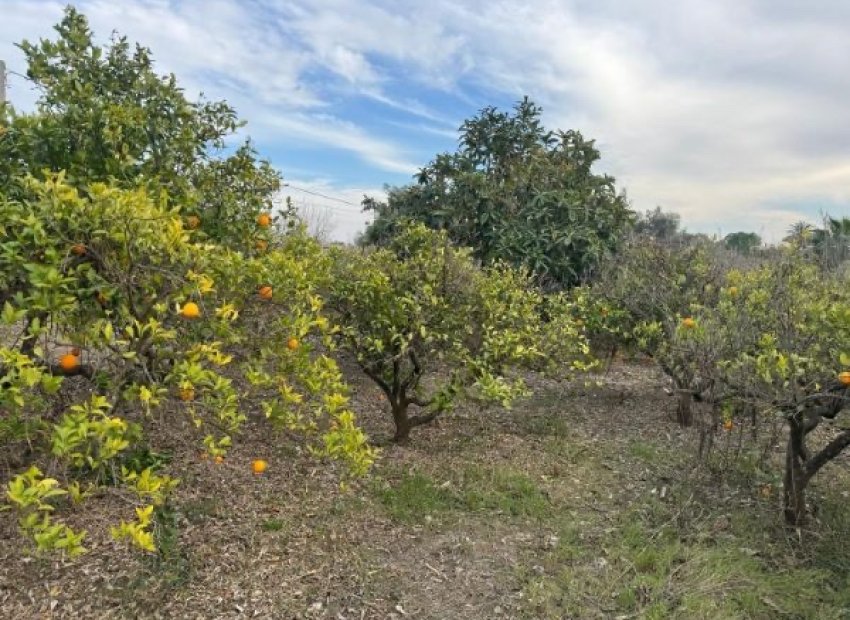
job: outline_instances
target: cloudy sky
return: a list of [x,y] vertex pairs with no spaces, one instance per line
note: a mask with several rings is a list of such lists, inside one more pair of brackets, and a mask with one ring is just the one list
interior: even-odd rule
[[[506,108],[526,94],[542,106],[548,128],[577,129],[597,141],[603,155],[600,170],[614,174],[638,211],[661,206],[680,213],[688,230],[720,234],[749,229],[774,242],[794,220],[818,220],[822,212],[850,216],[850,2],[773,0],[535,0],[79,0],[75,5],[88,16],[98,38],[105,41],[114,29],[151,48],[161,72],[174,72],[188,93],[228,99],[248,122],[247,133],[282,172],[297,203],[330,214],[336,239],[351,239],[364,220],[358,205],[363,193],[380,194],[383,184],[403,184],[437,153],[455,148],[458,124],[488,104]],[[49,36],[66,3],[43,0],[0,0],[0,56],[14,73],[25,71],[16,41]],[[34,97],[25,80],[11,74],[8,94],[19,109],[31,106]]]

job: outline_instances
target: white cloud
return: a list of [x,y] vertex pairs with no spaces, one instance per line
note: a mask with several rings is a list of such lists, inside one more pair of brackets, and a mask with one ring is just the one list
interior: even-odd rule
[[[446,132],[482,106],[529,95],[544,106],[547,126],[578,129],[597,139],[603,153],[602,167],[616,175],[638,210],[660,206],[680,212],[689,228],[713,232],[748,227],[776,239],[792,218],[808,217],[821,204],[850,206],[850,116],[846,104],[850,94],[850,5],[842,0],[819,3],[816,12],[790,0],[703,0],[622,2],[613,0],[543,0],[533,3],[516,0],[430,0],[257,0],[249,4],[232,0],[139,0],[117,3],[105,0],[81,0],[78,4],[101,37],[114,28],[151,47],[161,68],[176,72],[191,93],[202,90],[235,103],[253,133],[354,154],[378,171],[406,175],[425,162],[415,145],[394,137],[393,127],[421,127],[422,137],[440,135],[452,143]],[[14,61],[8,41],[43,36],[61,14],[61,2],[0,0],[0,55]],[[374,101],[371,118],[349,114],[347,102]],[[419,102],[414,94],[423,90],[450,103]],[[409,118],[381,118],[386,109]],[[20,96],[22,84],[12,81],[13,96]]]

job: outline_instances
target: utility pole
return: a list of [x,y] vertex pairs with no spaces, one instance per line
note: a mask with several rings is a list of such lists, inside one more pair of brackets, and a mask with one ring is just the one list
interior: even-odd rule
[[6,68],[4,60],[0,60],[0,106],[6,102]]

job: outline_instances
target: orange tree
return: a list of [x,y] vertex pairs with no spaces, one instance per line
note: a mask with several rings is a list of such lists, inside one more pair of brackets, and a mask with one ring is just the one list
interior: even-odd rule
[[[178,209],[150,199],[143,189],[127,190],[96,183],[81,191],[65,182],[62,175],[26,182],[27,199],[0,202],[0,292],[3,298],[2,319],[10,333],[0,352],[3,380],[4,442],[25,440],[52,455],[66,469],[78,496],[82,484],[120,483],[140,498],[135,520],[121,523],[113,533],[118,538],[127,538],[143,549],[153,550],[153,518],[176,481],[150,467],[130,468],[127,455],[138,445],[153,411],[187,414],[199,431],[198,438],[213,456],[223,455],[246,417],[246,403],[254,403],[274,422],[303,435],[315,453],[345,460],[353,473],[363,473],[374,456],[347,405],[346,388],[334,362],[315,348],[331,331],[316,290],[328,268],[319,246],[298,232],[280,238],[262,255],[248,255],[204,239],[202,234],[186,230]],[[41,547],[80,551],[81,536],[50,520],[53,499],[70,492],[34,466],[10,481],[7,496],[21,513],[21,527]],[[74,391],[81,399],[69,407],[54,396],[67,376],[82,376],[84,389]]]
[[[540,321],[543,298],[519,271],[499,265],[481,269],[472,259],[469,251],[451,246],[447,235],[419,224],[407,226],[383,248],[362,250],[341,249],[336,251],[328,301],[340,325],[338,339],[342,346],[353,354],[364,373],[375,382],[386,396],[395,426],[395,441],[406,442],[412,429],[437,419],[463,392],[507,404],[525,389],[521,376],[509,373],[512,367],[523,364],[539,367],[549,362],[562,368],[579,369],[589,364],[587,346],[565,300],[556,297],[548,302],[549,320]],[[418,410],[413,416],[409,411],[411,405]]]
[[0,107],[0,188],[9,196],[22,197],[27,188],[21,181],[29,174],[40,178],[46,172],[64,171],[66,182],[80,188],[95,182],[110,182],[123,188],[145,187],[152,197],[167,197],[191,223],[214,239],[252,247],[256,216],[271,209],[271,199],[280,185],[280,174],[257,156],[249,142],[231,149],[227,141],[241,125],[234,109],[225,102],[189,101],[173,76],[160,76],[155,72],[150,51],[138,45],[133,49],[124,37],[116,37],[105,47],[95,45],[86,18],[70,6],[56,28],[57,38],[33,43],[25,41],[19,45],[28,63],[27,75],[40,94],[34,114],[17,114],[8,104]]
[[18,115],[5,105],[0,120],[0,446],[11,451],[25,444],[32,465],[9,480],[6,497],[19,513],[21,529],[41,548],[81,552],[83,536],[57,521],[53,509],[66,498],[82,500],[89,485],[116,484],[137,499],[136,513],[113,529],[113,534],[149,551],[154,548],[159,516],[176,481],[156,464],[138,458],[153,413],[188,416],[209,453],[221,458],[252,410],[301,435],[314,453],[343,460],[353,474],[365,471],[375,455],[354,422],[338,367],[325,353],[332,328],[323,314],[317,287],[327,279],[328,264],[319,246],[296,229],[282,236],[268,210],[280,176],[267,164],[256,160],[249,144],[218,160],[211,154],[238,125],[232,109],[224,103],[191,103],[184,98],[173,77],[162,78],[153,73],[149,53],[118,38],[107,49],[94,46],[84,17],[68,8],[56,41],[21,44],[29,63],[28,75],[41,89],[36,114]]
[[692,400],[706,398],[714,387],[710,371],[726,343],[717,339],[713,332],[705,331],[695,317],[703,308],[716,305],[727,267],[711,242],[665,243],[637,236],[617,254],[606,260],[593,284],[591,298],[611,307],[616,319],[612,326],[611,320],[598,326],[598,331],[619,336],[622,345],[633,348],[652,358],[672,381],[678,393],[677,417],[680,424],[688,427],[693,423]]
[[[722,325],[732,345],[715,369],[715,376],[723,385],[728,399],[747,404],[757,415],[756,422],[778,418],[787,428],[784,475],[784,510],[787,523],[799,526],[806,518],[805,490],[813,477],[850,444],[850,430],[835,423],[850,401],[850,375],[846,374],[850,366],[850,298],[845,276],[824,272],[791,249],[786,254],[760,268],[743,272],[730,271],[721,303],[706,313],[706,321]],[[822,431],[816,441],[812,433],[819,427]]]

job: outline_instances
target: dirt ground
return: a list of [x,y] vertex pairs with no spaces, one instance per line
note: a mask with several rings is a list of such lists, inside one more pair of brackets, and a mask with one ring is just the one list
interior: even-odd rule
[[[847,515],[850,463],[846,457],[828,467],[811,494],[815,515],[809,532],[787,532],[780,523],[777,470],[755,462],[735,431],[718,434],[712,459],[699,465],[696,459],[696,431],[676,428],[663,378],[649,365],[619,362],[588,385],[533,380],[535,393],[508,410],[469,404],[432,426],[418,429],[408,447],[385,443],[392,430],[377,389],[351,371],[353,405],[368,433],[384,450],[372,473],[341,492],[335,468],[301,453],[292,437],[270,433],[264,420],[251,419],[223,464],[202,459],[179,415],[162,421],[151,437],[151,449],[168,456],[167,470],[180,477],[160,556],[145,557],[110,540],[109,526],[132,516],[132,507],[108,490],[58,514],[72,524],[86,527],[89,553],[74,560],[37,556],[18,534],[13,514],[0,512],[0,616],[7,618],[327,618],[332,619],[401,618],[850,618],[850,519]],[[271,465],[263,476],[251,475],[250,461],[264,457]],[[0,470],[5,477],[13,463],[6,462]]]

